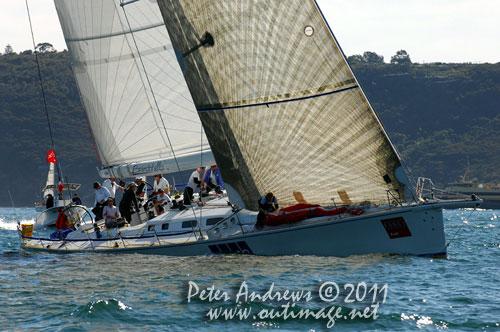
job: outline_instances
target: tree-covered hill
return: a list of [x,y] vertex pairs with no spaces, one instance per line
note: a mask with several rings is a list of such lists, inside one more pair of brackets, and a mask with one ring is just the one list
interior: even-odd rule
[[[29,51],[24,54],[5,54],[0,57],[0,154],[2,160],[0,167],[0,181],[5,189],[0,192],[0,206],[11,205],[7,190],[11,191],[15,204],[32,205],[34,201],[38,200],[47,177],[48,165],[45,160],[47,151],[51,150],[51,144],[35,59]],[[63,168],[63,174],[70,181],[84,184],[90,189],[89,182],[95,178],[97,161],[69,61],[68,52],[40,53],[40,60],[49,114],[53,131],[57,157]],[[86,200],[89,204],[93,200],[91,190],[86,190]]]
[[[412,64],[407,53],[400,51],[390,64],[384,63],[382,58],[373,53],[363,56],[350,57],[350,61],[361,84],[407,164],[416,176],[429,176],[442,185],[458,179],[465,172],[466,158],[470,156],[471,176],[482,182],[500,183],[500,64]],[[10,206],[9,189],[17,205],[29,206],[38,199],[41,188],[45,182],[48,167],[45,161],[45,152],[51,148],[34,55],[30,51],[19,54],[12,53],[0,55],[0,157],[0,182],[5,187],[0,193],[0,206]],[[93,200],[92,182],[98,178],[96,172],[97,160],[72,73],[67,52],[54,52],[50,50],[40,54],[42,72],[58,158],[69,181],[82,183],[84,188],[80,191],[86,204],[91,204]]]
[[458,180],[465,171],[467,156],[469,156],[471,176],[479,181],[500,184],[500,96],[500,63],[494,64],[411,64],[403,65],[381,64],[354,64],[353,68],[364,90],[383,122],[385,127],[415,176],[427,176],[433,178],[435,182],[445,185],[451,181]]

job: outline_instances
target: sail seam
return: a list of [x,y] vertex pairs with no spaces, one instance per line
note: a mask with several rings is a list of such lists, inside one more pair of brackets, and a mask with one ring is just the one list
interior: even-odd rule
[[356,85],[350,87],[318,94],[307,96],[294,98],[283,100],[277,100],[273,101],[242,105],[226,106],[217,107],[211,108],[202,108],[198,109],[198,112],[202,112],[232,109],[241,108],[256,107],[260,106],[278,104],[291,102],[304,100],[316,98],[343,92],[354,89],[358,88],[360,86]]
[[[133,42],[137,50],[139,59],[141,64],[144,71],[145,77],[152,95],[153,100],[159,115],[168,143],[168,145],[165,141],[166,145],[170,147],[179,175],[181,175],[181,170],[169,135],[157,101],[149,76],[147,72],[136,40],[134,34],[133,29],[132,29],[126,12],[124,7],[122,5],[124,16],[128,26]],[[142,74],[141,77],[142,80]]]
[[144,27],[126,31],[117,32],[109,34],[105,34],[93,36],[89,36],[80,38],[70,38],[66,39],[66,42],[72,42],[87,41],[99,39],[108,38],[129,34],[146,30],[153,29],[159,27],[164,26],[164,23],[156,23],[158,24],[154,24]]
[[[76,61],[77,64],[88,65],[99,65],[111,63],[129,59],[134,59],[134,55],[135,54],[131,53],[129,54],[125,54],[117,56],[91,60],[80,60]],[[163,47],[159,47],[145,51],[144,51],[142,55],[145,56],[156,54],[160,51],[165,50],[167,46],[161,46]]]
[[[407,178],[410,185],[411,190],[410,191],[413,196],[416,191],[416,188],[411,188],[411,181],[408,175],[408,168],[397,148],[390,138],[389,134],[387,131],[378,114],[373,107],[371,103],[362,88],[360,88],[361,93],[363,96],[370,109],[372,114],[378,123],[386,139],[404,170]],[[323,22],[326,26],[334,42],[337,46],[341,53],[343,58],[353,77],[357,84],[359,84],[355,74],[351,66],[347,60],[347,58],[334,33],[319,6],[317,3],[317,0],[311,0],[318,12]]]
[[[156,105],[157,110],[163,123],[156,98],[156,96],[154,92],[147,72],[143,60],[142,55],[139,48],[135,37],[134,30],[131,26],[124,6],[121,6],[124,16],[125,22],[120,21],[123,28],[126,23],[130,32],[130,35],[132,40],[132,44],[128,38],[124,38],[131,52],[133,52],[134,47],[137,51],[138,57],[133,57],[136,69],[142,83],[142,91],[144,91],[147,100],[150,107],[151,112],[154,119],[156,128],[161,132],[162,129],[157,122],[156,114],[153,110]],[[167,142],[162,134],[162,140],[167,148],[170,144],[170,140],[166,131],[167,138]],[[128,108],[127,112],[122,121],[126,119],[130,111],[133,111],[133,103],[131,103]],[[149,85],[150,91],[152,95],[152,102],[149,96],[148,91],[146,84]],[[145,79],[141,73],[140,67],[144,70]],[[140,94],[140,90],[137,90],[136,99]],[[129,74],[132,75],[132,70]],[[165,126],[163,128],[166,132]]]
[[[335,44],[340,51],[347,67],[353,76],[357,84],[359,84],[355,74],[351,66],[347,60],[347,58],[335,35],[318,4],[316,0],[312,0],[313,3],[318,12],[323,22],[327,28]],[[389,136],[389,135],[379,116],[375,111],[368,98],[362,89],[360,89],[363,96],[370,109],[372,114],[375,118],[379,124],[383,132],[399,161],[401,162],[402,160],[401,156],[395,145],[393,143]]]

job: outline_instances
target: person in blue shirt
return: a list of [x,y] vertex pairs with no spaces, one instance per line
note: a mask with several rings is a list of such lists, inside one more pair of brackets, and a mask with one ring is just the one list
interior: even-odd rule
[[206,188],[205,189],[207,193],[214,189],[217,194],[222,194],[222,190],[224,189],[224,186],[222,178],[220,174],[220,172],[216,165],[211,165],[210,168],[207,168],[204,175],[202,182],[202,188]]

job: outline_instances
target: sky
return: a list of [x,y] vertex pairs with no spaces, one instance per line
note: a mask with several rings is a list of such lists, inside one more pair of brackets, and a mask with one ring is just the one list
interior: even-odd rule
[[[432,62],[488,62],[493,63],[500,62],[500,0],[318,0],[319,5],[346,55],[361,54],[366,51],[372,51],[384,56],[386,63],[399,50],[404,49],[409,53],[413,62],[425,63]],[[0,15],[0,52],[9,43],[16,53],[33,47],[30,33],[25,0],[2,0],[2,8]],[[49,41],[58,51],[66,48],[53,2],[53,0],[28,0],[34,29],[36,43]]]

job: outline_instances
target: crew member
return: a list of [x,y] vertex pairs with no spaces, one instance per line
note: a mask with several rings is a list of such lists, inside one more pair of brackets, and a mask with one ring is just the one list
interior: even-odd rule
[[124,191],[124,188],[115,182],[116,178],[108,178],[103,182],[102,186],[108,189],[111,198],[115,199],[116,191],[117,189],[120,190]]
[[143,179],[142,177],[136,177],[135,180],[136,186],[137,184],[136,195],[139,205],[142,205],[142,201],[143,202],[147,201],[147,190],[146,183]]
[[128,184],[127,189],[124,193],[119,205],[119,211],[122,216],[130,223],[132,219],[131,213],[131,209],[133,203],[137,211],[139,211],[139,209],[135,193],[136,188],[137,188],[136,184],[133,182]]
[[278,210],[279,208],[278,201],[276,197],[274,196],[272,192],[268,192],[267,194],[262,197],[259,201],[259,212],[257,218],[256,228],[261,230],[264,225],[264,220],[266,216],[273,212]]
[[170,197],[167,195],[165,193],[163,189],[159,189],[157,199],[154,205],[157,215],[159,215],[163,213],[164,212],[163,205],[165,203],[167,203],[171,201]]
[[82,205],[82,202],[77,193],[75,193],[72,199],[73,204],[78,205]]
[[162,175],[163,174],[158,174],[154,176],[155,178],[153,186],[153,194],[158,194],[158,190],[161,189],[162,189],[167,193],[169,193],[170,192],[169,183]]
[[56,220],[56,227],[58,231],[59,231],[70,228],[69,227],[68,218],[65,213],[64,215],[63,208],[59,208],[59,212],[58,216]]
[[201,173],[203,168],[199,167],[194,171],[193,171],[189,179],[184,191],[184,204],[186,205],[190,205],[192,200],[193,200],[193,196],[194,192],[196,189],[201,187],[201,182],[202,178]]
[[217,166],[215,165],[211,165],[210,168],[205,169],[205,173],[204,176],[202,180],[202,188],[206,188],[205,189],[207,193],[214,189],[217,194],[222,194],[222,190],[224,186],[220,172]]
[[47,209],[52,208],[54,205],[54,199],[52,194],[48,194],[45,202],[46,208]]
[[107,228],[116,228],[117,226],[117,219],[119,218],[119,214],[118,209],[114,204],[114,199],[110,197],[109,197],[107,201],[108,204],[103,208],[103,216],[105,219],[105,224]]
[[96,221],[103,219],[102,214],[103,209],[106,204],[107,200],[110,196],[109,190],[103,187],[102,187],[100,183],[99,182],[95,182],[93,186],[95,190],[95,194],[96,196],[94,206],[95,206],[92,210],[92,211],[96,216]]

